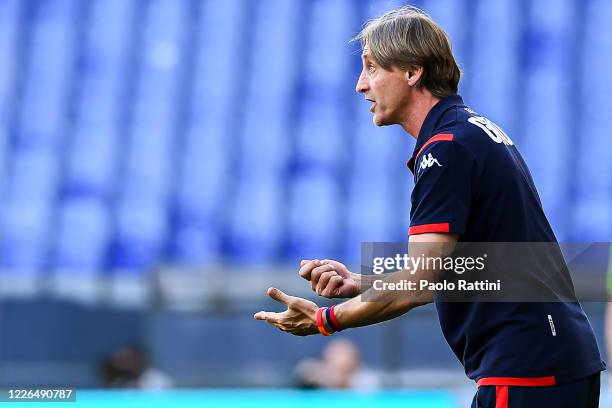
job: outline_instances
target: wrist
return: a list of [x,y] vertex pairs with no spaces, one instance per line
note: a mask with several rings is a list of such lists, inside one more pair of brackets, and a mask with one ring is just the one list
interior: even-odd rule
[[335,314],[335,305],[330,307],[322,307],[316,310],[316,325],[319,332],[321,334],[324,336],[329,336],[335,333],[343,330],[343,327]]
[[334,315],[336,320],[338,324],[341,328],[343,330],[353,327],[350,321],[351,317],[349,314],[348,316],[347,305],[350,310],[350,301],[346,302],[340,304],[334,305]]
[[332,331],[329,325],[330,324],[326,324],[326,317],[325,319],[326,312],[328,308],[324,307],[321,307],[317,310],[316,315],[316,325],[319,332],[321,334],[324,336],[329,336],[333,334],[333,329]]
[[326,311],[326,317],[329,325],[332,329],[335,332],[339,332],[343,330],[343,327],[335,314],[335,304],[328,309]]

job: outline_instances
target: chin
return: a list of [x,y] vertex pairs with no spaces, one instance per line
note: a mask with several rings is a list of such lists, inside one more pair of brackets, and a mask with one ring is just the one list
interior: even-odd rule
[[395,123],[390,122],[384,118],[377,115],[374,115],[373,118],[373,122],[375,126],[379,127],[386,126],[394,124]]
[[374,125],[379,127],[385,125],[384,116],[379,113],[374,112],[372,119]]

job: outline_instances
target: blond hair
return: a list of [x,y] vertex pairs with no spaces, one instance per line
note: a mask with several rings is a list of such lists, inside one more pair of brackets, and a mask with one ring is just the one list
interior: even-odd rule
[[423,74],[417,86],[426,88],[435,96],[440,98],[457,93],[461,73],[453,55],[449,38],[442,28],[436,23],[424,11],[412,6],[407,6],[390,11],[379,17],[369,21],[363,29],[353,40],[360,41],[363,47],[368,46],[373,59],[385,69],[389,70],[393,65],[405,70],[417,67],[423,67]]

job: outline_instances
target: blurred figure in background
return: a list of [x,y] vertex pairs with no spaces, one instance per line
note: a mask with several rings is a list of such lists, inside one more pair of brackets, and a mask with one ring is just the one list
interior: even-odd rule
[[134,346],[122,346],[111,353],[109,357],[102,363],[102,370],[104,378],[104,386],[107,388],[128,388],[151,389],[167,389],[173,387],[173,381],[167,374],[157,368],[151,367],[148,356],[141,348]]
[[341,338],[330,342],[323,350],[321,360],[309,358],[298,362],[295,369],[296,386],[300,388],[313,389],[325,388],[334,389],[372,389],[380,387],[380,379],[376,373],[363,367],[359,350],[353,342],[345,338]]

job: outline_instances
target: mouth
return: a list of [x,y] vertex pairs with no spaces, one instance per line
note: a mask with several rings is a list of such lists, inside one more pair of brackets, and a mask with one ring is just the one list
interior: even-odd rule
[[373,114],[376,105],[376,101],[375,100],[366,98],[367,101],[372,102],[372,107],[371,105],[370,112],[372,112]]

